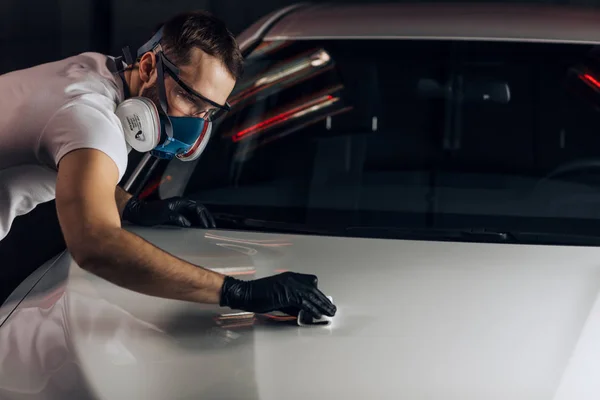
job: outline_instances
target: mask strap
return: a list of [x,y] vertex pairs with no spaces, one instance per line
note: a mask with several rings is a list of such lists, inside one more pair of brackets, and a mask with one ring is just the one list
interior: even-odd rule
[[[133,65],[134,61],[129,46],[122,47],[122,56],[113,59],[109,57],[109,61],[107,61],[107,65],[110,71],[114,73],[118,73],[123,83],[125,99],[127,99],[131,97],[130,89],[126,82],[124,72],[126,68]],[[155,47],[159,45],[162,38],[164,27],[161,26],[159,30],[153,35],[151,39],[138,49],[136,56],[138,58],[148,51],[152,51]],[[168,136],[172,138],[170,126],[170,120],[168,129],[167,127]],[[116,65],[121,64],[121,67]],[[163,91],[164,93],[164,86]]]
[[124,94],[125,100],[129,99],[131,96],[130,89],[127,82],[125,78],[124,71],[120,71],[119,74],[120,77],[123,85],[124,90]]
[[[118,74],[121,80],[123,86],[124,96],[124,101],[131,97],[130,89],[125,78],[124,72],[128,65],[123,63],[123,56],[114,58],[108,57],[107,60],[106,65],[110,72]],[[124,55],[126,59],[128,58],[124,47]],[[118,64],[122,65],[119,67],[116,65]]]
[[168,108],[164,77],[164,67],[162,59],[162,53],[160,52],[156,55],[158,56],[157,69],[158,79],[158,83],[159,99],[161,108],[166,118],[165,125],[165,130],[168,137],[171,141],[173,139],[172,126],[170,119],[168,115]]
[[154,50],[154,48],[158,46],[159,45],[162,38],[163,31],[164,27],[161,27],[153,36],[152,38],[141,47],[138,50],[136,55],[138,59],[145,53]]

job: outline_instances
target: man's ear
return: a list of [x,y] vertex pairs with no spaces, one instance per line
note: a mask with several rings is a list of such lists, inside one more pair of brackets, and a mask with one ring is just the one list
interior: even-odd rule
[[143,83],[151,85],[157,80],[157,68],[156,55],[152,52],[146,52],[141,58],[139,62],[139,73],[140,79]]

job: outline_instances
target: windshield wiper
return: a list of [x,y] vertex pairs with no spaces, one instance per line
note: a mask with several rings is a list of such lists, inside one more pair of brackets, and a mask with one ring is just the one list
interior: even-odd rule
[[213,213],[213,217],[219,222],[218,226],[225,228],[247,228],[265,231],[275,231],[289,233],[307,234],[351,236],[385,238],[426,239],[439,239],[469,241],[478,241],[508,243],[518,243],[519,241],[511,232],[504,232],[487,229],[449,229],[427,228],[411,228],[376,226],[352,226],[348,227],[338,226],[306,226],[306,224],[266,220],[253,218],[244,215],[227,213]]
[[361,236],[366,235],[370,237],[416,239],[464,241],[477,241],[507,243],[519,243],[520,241],[513,233],[482,228],[454,229],[430,228],[405,228],[378,226],[354,226],[346,228],[346,232]]
[[362,236],[378,238],[402,239],[454,241],[499,243],[566,246],[600,246],[600,235],[585,234],[562,232],[508,231],[480,228],[443,229],[435,228],[407,228],[385,227],[358,227],[348,227],[349,236]]

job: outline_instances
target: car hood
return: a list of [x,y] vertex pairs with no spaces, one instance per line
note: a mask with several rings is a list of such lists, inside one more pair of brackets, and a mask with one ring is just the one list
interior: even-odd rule
[[258,318],[222,317],[232,310],[144,296],[118,287],[79,269],[66,252],[46,273],[0,328],[0,399],[42,398],[153,399],[366,399],[525,399],[529,400],[596,399],[600,396],[600,275],[600,248],[436,242],[284,235],[184,229],[137,229],[133,231],[173,254],[200,265],[245,278],[261,277],[286,270],[318,274],[320,288],[333,298],[339,310],[331,325],[324,327],[300,327]]

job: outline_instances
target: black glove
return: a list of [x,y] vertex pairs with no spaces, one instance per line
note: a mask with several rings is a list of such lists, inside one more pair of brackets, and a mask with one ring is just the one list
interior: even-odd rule
[[153,226],[165,224],[186,227],[195,226],[205,228],[215,228],[216,226],[213,218],[205,207],[192,200],[176,197],[163,200],[151,201],[146,202],[132,197],[126,205],[123,212],[123,219],[135,224],[145,226]]
[[303,310],[315,318],[321,318],[323,314],[332,317],[336,314],[336,308],[322,292],[317,289],[317,276],[290,272],[280,274],[250,281],[242,281],[229,276],[225,278],[221,294],[220,305],[244,311],[259,313],[265,313],[273,311],[284,311],[289,314],[298,314],[290,310]]

